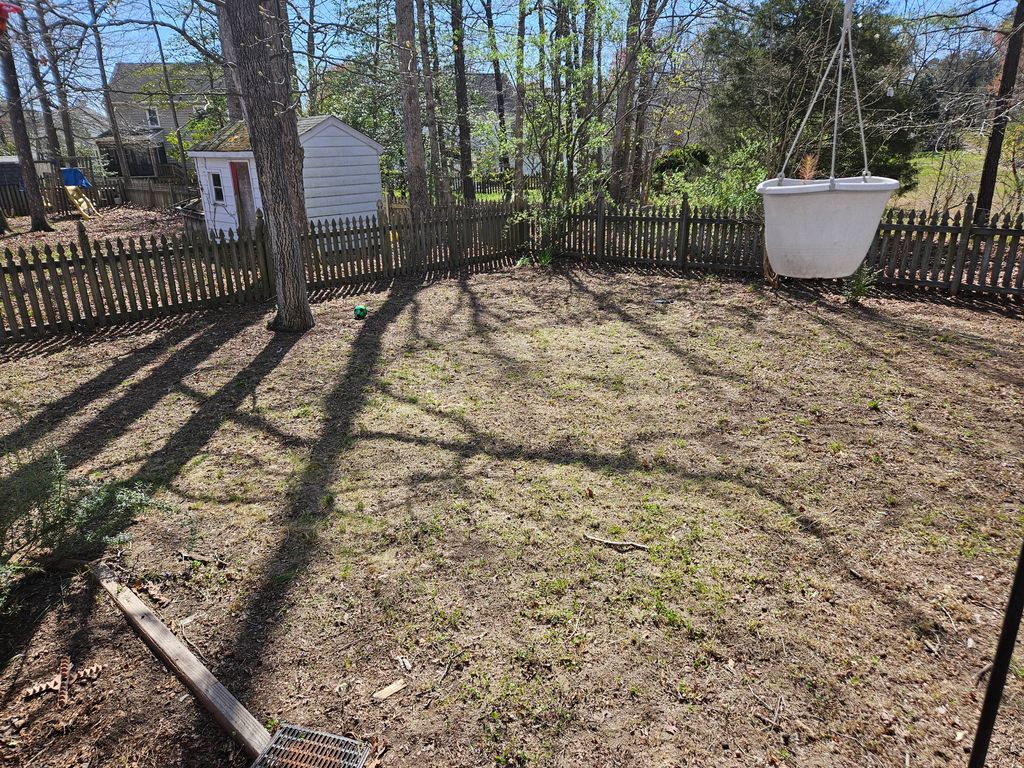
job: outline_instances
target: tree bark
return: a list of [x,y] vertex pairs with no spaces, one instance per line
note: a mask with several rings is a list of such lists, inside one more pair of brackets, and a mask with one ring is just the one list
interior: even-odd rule
[[618,75],[615,118],[613,133],[609,187],[610,194],[616,202],[624,202],[628,193],[629,152],[631,135],[633,102],[637,71],[637,53],[641,5],[641,0],[631,0],[627,20],[626,46],[621,70]]
[[305,57],[306,55],[307,79],[306,110],[307,115],[314,115],[318,113],[319,105],[319,86],[317,70],[315,27],[316,0],[308,0],[308,13]]
[[275,268],[277,315],[270,325],[273,330],[301,332],[313,327],[314,321],[309,305],[304,265],[304,251],[300,240],[307,226],[302,173],[303,153],[299,139],[292,93],[286,40],[287,18],[282,18],[277,0],[227,0],[223,5],[232,47],[237,57],[235,63],[257,174]]
[[580,162],[585,166],[590,162],[589,140],[589,124],[594,115],[595,32],[596,0],[585,0],[580,73],[582,78],[580,116],[584,146],[580,154]]
[[223,72],[228,118],[233,121],[241,120],[245,118],[244,110],[237,70],[237,57],[231,36],[229,24],[223,3],[219,3],[215,5],[217,15],[218,29],[221,47],[221,53],[224,60]]
[[128,178],[130,174],[125,154],[121,135],[105,69],[103,45],[99,27],[95,0],[89,0],[89,8],[91,16],[91,27],[93,34],[105,108],[110,126],[121,177]]
[[395,0],[395,28],[398,47],[398,57],[403,120],[403,135],[405,154],[405,170],[409,193],[410,209],[414,215],[426,211],[431,206],[427,181],[420,110],[417,63],[415,40],[413,0]]
[[643,69],[639,72],[635,110],[635,126],[631,168],[626,181],[627,194],[632,197],[643,194],[645,174],[645,150],[648,109],[653,92],[654,78],[654,68],[644,55],[653,49],[654,27],[660,13],[657,0],[648,0],[642,35],[637,55],[638,70],[643,63]]
[[1009,37],[999,86],[993,108],[993,121],[984,161],[975,210],[975,220],[980,221],[989,215],[992,204],[1006,127],[1009,121],[1009,103],[1015,87],[1020,62],[1022,43],[1024,39],[1024,0],[1018,0],[1011,28],[1013,32]]
[[416,7],[419,37],[419,45],[425,101],[425,111],[430,152],[431,174],[436,199],[439,205],[448,206],[452,201],[450,181],[442,152],[442,145],[437,116],[437,105],[434,88],[434,80],[430,62],[429,41],[424,0],[416,0]]
[[65,149],[69,158],[74,158],[76,154],[75,140],[69,102],[66,87],[63,76],[59,69],[56,49],[52,37],[40,0],[34,0],[34,7],[39,26],[40,34],[46,54],[49,60],[49,72],[54,85],[62,128],[65,140]]
[[31,146],[26,126],[21,94],[12,46],[7,30],[0,34],[0,64],[3,70],[3,78],[8,107],[8,114],[14,141],[17,151],[24,189],[27,197],[31,220],[31,231],[53,231],[46,217],[45,207],[33,158]]
[[[503,177],[507,177],[510,165],[507,149],[508,134],[507,136],[504,81],[502,76],[493,15],[492,0],[483,0],[487,29],[488,41],[495,84],[499,139],[499,164]],[[507,179],[503,183],[507,184]]]
[[515,61],[517,102],[515,108],[513,127],[514,153],[513,192],[514,200],[518,203],[523,202],[525,190],[524,163],[525,152],[524,139],[524,115],[526,94],[525,81],[525,51],[526,21],[528,13],[527,0],[519,0],[519,6]]
[[452,0],[451,17],[453,39],[455,78],[455,87],[459,151],[463,198],[467,201],[475,201],[475,187],[472,175],[472,151],[467,82],[465,47],[465,32],[463,23],[462,6],[463,0]]
[[48,92],[30,35],[27,18],[22,13],[20,39],[35,89],[38,95],[48,150],[52,159],[60,160],[61,150],[53,115],[53,111]]

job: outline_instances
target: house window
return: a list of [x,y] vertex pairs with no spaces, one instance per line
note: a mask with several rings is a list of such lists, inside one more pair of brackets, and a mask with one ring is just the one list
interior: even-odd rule
[[224,202],[224,191],[222,181],[221,173],[211,173],[211,183],[215,202]]
[[160,126],[159,114],[156,108],[150,107],[147,110],[147,118],[149,127],[154,128],[159,128]]

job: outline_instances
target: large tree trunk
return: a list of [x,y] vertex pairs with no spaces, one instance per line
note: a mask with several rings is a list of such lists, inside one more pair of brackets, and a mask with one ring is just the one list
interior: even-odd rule
[[591,158],[589,147],[591,124],[594,114],[595,32],[596,0],[584,0],[584,19],[582,37],[580,75],[582,79],[580,111],[581,136],[584,146],[580,153],[580,164],[586,168]]
[[237,57],[232,40],[227,15],[223,4],[217,2],[215,6],[217,15],[218,29],[221,47],[221,53],[224,60],[223,72],[228,118],[233,121],[245,119],[244,108],[236,65]]
[[451,17],[453,39],[455,78],[455,87],[459,151],[463,198],[467,201],[475,201],[475,187],[472,175],[472,151],[468,96],[465,48],[465,32],[463,23],[462,6],[463,0],[452,0]]
[[306,56],[307,79],[306,114],[311,115],[318,114],[319,106],[319,79],[317,71],[315,24],[316,0],[308,0],[308,13],[305,56]]
[[627,20],[626,45],[620,71],[617,73],[615,122],[613,132],[609,188],[612,198],[617,202],[624,201],[628,193],[629,151],[631,144],[632,113],[637,74],[637,53],[641,5],[641,0],[631,0]]
[[236,57],[234,69],[237,73],[261,194],[276,274],[277,314],[269,327],[283,331],[305,331],[315,324],[309,304],[304,267],[304,253],[300,238],[307,225],[302,174],[303,151],[300,145],[292,96],[287,46],[284,36],[287,32],[287,20],[279,15],[280,6],[275,0],[225,0],[224,8],[229,35]]
[[48,151],[52,159],[59,160],[61,156],[61,150],[54,120],[52,107],[49,97],[48,89],[44,80],[39,62],[36,56],[30,35],[27,19],[23,13],[21,21],[22,25],[20,36],[22,46],[30,71],[35,89],[38,94],[46,138]]
[[658,0],[648,0],[643,32],[637,56],[638,66],[640,61],[644,61],[643,71],[639,73],[635,110],[635,125],[631,167],[626,182],[627,194],[632,197],[640,196],[644,193],[645,163],[648,155],[645,151],[647,127],[647,117],[654,86],[654,70],[653,65],[646,54],[652,50],[653,46],[654,27],[659,14]]
[[413,0],[395,0],[395,28],[398,47],[398,56],[403,123],[403,134],[405,154],[405,170],[409,193],[410,210],[416,215],[430,208],[430,199],[426,173],[419,96]]
[[520,204],[523,200],[525,191],[524,162],[525,149],[524,144],[524,115],[526,94],[525,79],[525,50],[526,22],[528,11],[526,0],[519,0],[519,7],[515,61],[516,93],[517,97],[514,116],[513,127],[514,153],[513,196],[515,201]]
[[127,178],[131,175],[128,166],[116,113],[114,106],[105,69],[103,44],[99,26],[95,0],[89,0],[89,8],[91,16],[91,23],[102,90],[107,117],[109,122],[120,174],[123,178]]
[[39,26],[40,34],[49,62],[50,75],[53,82],[65,141],[65,149],[69,158],[73,158],[76,153],[75,139],[72,125],[69,101],[63,76],[59,69],[56,50],[45,15],[39,0],[35,0],[34,7]]
[[[510,163],[507,150],[507,139],[504,82],[501,71],[500,60],[500,54],[498,49],[493,16],[492,0],[484,0],[484,6],[488,37],[488,41],[495,84],[499,139],[499,162],[502,175],[506,177],[510,168]],[[507,184],[507,180],[503,182]]]
[[53,231],[46,218],[45,207],[33,159],[31,146],[26,126],[21,94],[10,37],[5,29],[0,36],[0,64],[3,70],[3,78],[8,107],[8,114],[14,141],[17,150],[24,188],[28,202],[32,231]]
[[434,88],[434,80],[431,68],[425,6],[424,0],[416,0],[419,38],[419,44],[425,100],[425,110],[430,151],[431,177],[433,181],[435,197],[439,205],[448,206],[452,201],[450,182],[447,169],[442,152],[442,145],[437,116],[437,105]]

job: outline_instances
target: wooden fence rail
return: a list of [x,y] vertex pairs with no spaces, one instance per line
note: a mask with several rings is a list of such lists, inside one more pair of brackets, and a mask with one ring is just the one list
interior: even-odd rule
[[[677,207],[613,207],[601,204],[552,216],[536,217],[509,204],[497,203],[434,209],[414,221],[405,209],[373,216],[311,223],[303,237],[307,283],[311,291],[364,282],[509,264],[531,249],[549,248],[564,255],[602,264],[757,274],[763,273],[763,221],[753,213]],[[274,296],[273,262],[262,223],[254,231],[191,239],[185,237],[90,241],[81,227],[77,242],[0,254],[0,344],[225,305],[261,302]],[[946,291],[1024,296],[1024,216],[974,222],[970,204],[964,212],[952,215],[890,210],[883,219],[865,262],[879,273],[878,282]]]

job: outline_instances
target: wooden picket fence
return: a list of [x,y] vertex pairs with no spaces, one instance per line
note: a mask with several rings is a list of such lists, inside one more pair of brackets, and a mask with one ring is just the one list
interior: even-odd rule
[[[262,302],[274,296],[273,260],[269,258],[269,239],[261,222],[254,231],[192,240],[183,237],[90,241],[80,227],[78,242],[4,252],[0,260],[0,344],[144,320],[212,307]],[[311,291],[408,275],[422,275],[509,264],[524,249],[525,229],[513,221],[514,208],[503,203],[436,209],[414,223],[408,213],[312,223],[303,237],[307,283]]]
[[[630,267],[727,272],[756,275],[763,274],[763,220],[754,213],[678,207],[621,207],[601,204],[542,217],[501,202],[434,209],[414,220],[406,209],[382,210],[378,216],[311,223],[303,238],[307,282],[311,291],[406,276],[441,275],[461,270],[505,266],[527,253],[542,249],[594,263]],[[0,343],[8,343],[226,305],[262,302],[274,296],[274,278],[268,238],[261,222],[254,231],[191,239],[186,237],[90,241],[80,227],[78,241],[0,255]],[[1024,215],[974,222],[971,202],[964,211],[952,215],[893,210],[886,213],[865,262],[879,272],[878,283],[957,293],[1024,296]]]
[[[685,202],[679,206],[627,206],[618,208],[600,203],[581,209],[565,211],[558,236],[558,250],[575,258],[620,265],[759,274],[764,274],[763,220],[759,212],[690,208]],[[991,217],[975,222],[973,200],[969,198],[964,211],[937,213],[892,209],[885,213],[865,261],[876,272],[878,284],[932,288],[955,295],[961,292],[1024,297],[1024,215]]]
[[[188,199],[198,197],[198,188],[181,184],[160,182],[144,178],[134,179],[108,178],[95,181],[93,186],[83,189],[84,193],[97,208],[111,207],[119,203],[127,203],[137,207],[155,210],[167,210]],[[69,215],[75,211],[60,180],[55,175],[49,174],[40,180],[41,191],[48,214]],[[28,216],[29,212],[27,194],[17,185],[0,185],[0,208],[9,216]]]

